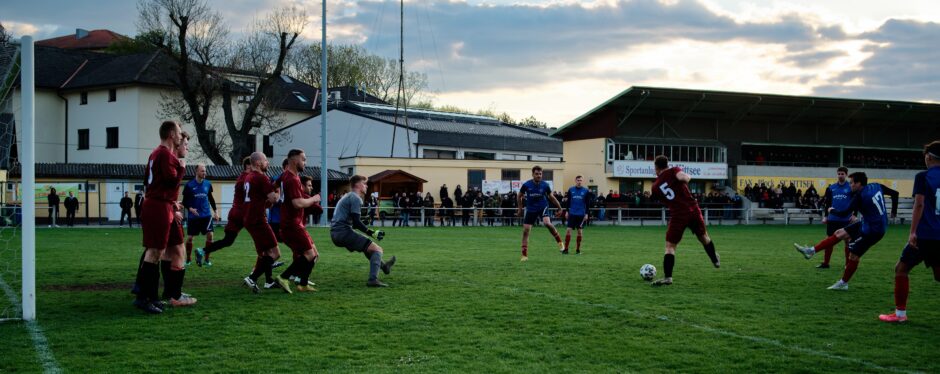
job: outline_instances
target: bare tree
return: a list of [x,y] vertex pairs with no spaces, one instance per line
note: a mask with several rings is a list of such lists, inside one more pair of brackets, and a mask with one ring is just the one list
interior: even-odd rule
[[[164,95],[161,105],[161,113],[176,116],[194,125],[201,153],[218,165],[237,164],[253,149],[250,143],[252,130],[276,127],[282,120],[275,109],[278,99],[275,94],[275,79],[279,79],[287,56],[306,23],[305,12],[290,8],[275,9],[269,17],[254,24],[244,40],[233,43],[229,37],[229,31],[220,14],[208,7],[204,0],[141,0],[138,4],[139,17],[138,28],[141,34],[165,35],[165,39],[158,40],[158,48],[175,62],[175,84],[179,94]],[[238,119],[233,104],[234,96],[244,93],[244,89],[225,77],[235,68],[245,69],[260,81],[256,91],[244,105],[238,105]],[[220,124],[212,119],[220,106],[223,114]],[[222,128],[227,136],[222,135]]]
[[7,33],[6,29],[5,28],[1,22],[0,25],[0,45],[4,45],[8,44],[10,39],[11,39],[11,35]]

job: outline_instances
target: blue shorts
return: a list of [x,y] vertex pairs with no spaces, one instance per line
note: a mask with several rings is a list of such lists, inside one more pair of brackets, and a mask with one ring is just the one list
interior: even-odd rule
[[940,240],[932,240],[918,239],[917,243],[918,248],[913,248],[909,245],[905,246],[900,257],[899,262],[905,263],[908,267],[908,269],[912,269],[922,262],[924,262],[927,267],[934,267],[940,264]]
[[860,220],[845,227],[844,228],[850,236],[849,247],[849,252],[859,257],[861,257],[872,247],[876,244],[884,237],[884,233],[863,233],[861,229],[862,227]]
[[542,218],[548,216],[548,208],[546,207],[541,210],[530,211],[527,207],[524,216],[523,224],[528,225],[532,225],[542,220]]
[[569,214],[567,222],[567,227],[573,229],[583,229],[585,222],[585,215],[571,215]]

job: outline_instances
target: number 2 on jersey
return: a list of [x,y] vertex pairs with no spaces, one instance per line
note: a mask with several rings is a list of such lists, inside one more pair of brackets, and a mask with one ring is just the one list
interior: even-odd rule
[[250,189],[250,184],[246,181],[244,184],[245,195],[244,202],[249,202],[251,201],[249,193]]
[[668,183],[663,183],[659,188],[668,200],[673,200],[675,196],[675,191],[668,187]]

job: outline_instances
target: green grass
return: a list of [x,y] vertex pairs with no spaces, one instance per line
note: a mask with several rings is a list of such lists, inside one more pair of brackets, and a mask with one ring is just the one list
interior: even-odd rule
[[[140,231],[125,229],[39,230],[38,241],[38,319],[60,366],[70,372],[551,372],[781,372],[940,371],[934,354],[940,345],[940,289],[923,266],[912,273],[911,323],[900,326],[881,324],[876,316],[893,308],[893,265],[906,239],[907,228],[897,226],[865,256],[848,293],[825,290],[841,275],[842,258],[835,254],[834,269],[816,270],[818,260],[806,261],[790,247],[792,242],[812,242],[822,238],[823,226],[790,227],[710,227],[724,267],[714,270],[700,247],[688,232],[678,252],[674,286],[656,290],[640,279],[637,271],[644,262],[661,267],[664,228],[589,227],[584,241],[585,255],[561,256],[543,228],[534,228],[528,263],[519,263],[519,228],[390,228],[383,247],[400,259],[392,274],[382,278],[393,286],[387,289],[366,289],[367,263],[363,256],[332,246],[323,229],[312,230],[322,258],[313,275],[321,292],[289,295],[273,291],[254,296],[239,283],[253,263],[254,253],[245,232],[232,247],[215,254],[213,268],[188,270],[184,289],[200,300],[194,308],[169,310],[161,316],[148,316],[131,307],[130,287],[139,254]],[[0,325],[0,372],[34,372],[42,369],[23,323],[4,323]]]

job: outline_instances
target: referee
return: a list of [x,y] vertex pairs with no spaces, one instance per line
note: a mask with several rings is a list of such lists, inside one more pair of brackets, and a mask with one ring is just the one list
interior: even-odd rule
[[[186,257],[186,267],[190,266],[194,237],[200,235],[206,235],[205,247],[209,247],[213,240],[213,219],[218,220],[219,216],[215,201],[212,195],[213,189],[211,182],[205,179],[207,171],[204,163],[196,166],[196,178],[186,184],[183,194],[183,205],[188,215],[187,224]],[[200,265],[212,266],[207,253],[205,258]]]

